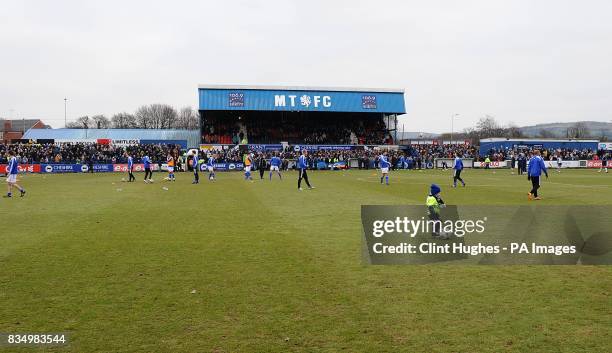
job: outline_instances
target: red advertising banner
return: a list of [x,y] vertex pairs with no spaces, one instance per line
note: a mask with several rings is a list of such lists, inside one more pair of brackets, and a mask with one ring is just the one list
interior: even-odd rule
[[[114,164],[113,167],[113,171],[118,172],[127,172],[128,170],[128,165],[126,164]],[[134,172],[143,172],[144,170],[144,165],[140,163],[134,163],[133,168]],[[157,164],[151,164],[151,168],[154,172],[159,170],[159,165]]]
[[[600,160],[588,160],[587,163],[587,168],[601,168],[602,166],[602,161]],[[610,162],[607,163],[610,164]],[[609,164],[608,167],[610,167]]]
[[[20,173],[26,172],[35,173],[40,173],[41,169],[39,164],[27,164],[25,165],[19,165],[18,168]],[[7,173],[8,171],[7,172],[8,165],[6,164],[0,164],[0,172],[3,173]]]

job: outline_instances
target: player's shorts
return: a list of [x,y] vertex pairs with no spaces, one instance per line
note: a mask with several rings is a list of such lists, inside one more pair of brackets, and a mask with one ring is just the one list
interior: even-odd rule
[[9,174],[6,180],[8,184],[9,183],[16,183],[17,179],[17,174]]
[[246,172],[250,172],[251,170],[251,166],[245,166],[245,170]]
[[602,167],[607,167],[607,160],[602,160]]
[[172,167],[168,166],[167,168],[169,173],[175,172],[174,171],[174,167]]
[[389,168],[388,167],[384,168],[381,167],[380,170],[381,168],[381,173],[386,174],[389,172]]
[[212,166],[208,166],[207,168],[208,172],[212,172],[210,173],[214,172],[214,167]]
[[279,166],[271,166],[270,169],[270,171],[279,171]]

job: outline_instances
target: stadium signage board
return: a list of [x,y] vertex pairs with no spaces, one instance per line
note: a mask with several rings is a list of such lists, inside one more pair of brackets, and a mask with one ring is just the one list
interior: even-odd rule
[[294,151],[309,150],[307,151],[329,150],[350,150],[363,149],[363,146],[351,145],[294,145],[293,148]]
[[[216,171],[240,171],[244,169],[244,164],[241,162],[231,162],[227,163],[215,163],[214,167]],[[201,163],[199,167],[202,172],[208,171],[207,170],[207,166],[204,162],[202,165]]]
[[136,145],[140,144],[140,140],[138,139],[115,139],[111,140],[111,142],[112,145],[121,146],[125,146]]
[[[18,165],[18,171],[21,173],[29,172],[32,173],[40,173],[42,167],[38,164],[26,164],[24,165]],[[6,164],[0,164],[0,172],[4,173],[8,173],[8,165]]]
[[376,109],[377,107],[376,99],[376,95],[363,95],[362,98],[362,107],[365,109]]
[[612,143],[610,143],[600,142],[598,146],[599,151],[600,150],[604,150],[611,151],[612,149]]
[[[228,145],[214,144],[200,144],[199,148],[201,152],[202,151],[211,151],[215,150],[216,151],[220,151],[226,149],[227,149]],[[235,145],[231,145],[232,147]]]
[[146,139],[141,139],[139,144],[148,145],[146,144],[161,145],[169,145],[167,144],[179,145],[184,149],[188,148],[187,147],[187,140],[172,140]]
[[[589,168],[598,168],[596,169],[602,168],[602,160],[588,160],[586,164],[586,167]],[[609,165],[609,162],[608,163]]]
[[244,107],[244,96],[245,96],[243,92],[232,92],[228,93],[228,105],[231,107]]
[[[85,173],[90,171],[90,167],[86,164],[42,164],[38,165],[29,165],[28,171],[36,173],[40,172],[43,173]],[[127,164],[93,164],[92,168],[94,172],[127,172]],[[144,164],[134,164],[134,171],[144,171]],[[159,170],[159,165],[155,163],[151,164],[151,169],[155,171]]]
[[402,92],[368,92],[346,91],[315,91],[281,90],[247,89],[238,91],[230,89],[219,89],[199,88],[199,110],[238,110],[261,111],[319,111],[342,112],[372,112],[404,114],[405,110],[404,96]]
[[[502,161],[491,161],[489,164],[489,168],[508,168],[508,164],[506,160]],[[473,162],[473,167],[476,168],[485,168],[486,164],[485,162]],[[451,165],[453,164],[448,164]]]
[[276,151],[281,150],[283,149],[283,145],[279,144],[248,144],[248,149],[252,151]]

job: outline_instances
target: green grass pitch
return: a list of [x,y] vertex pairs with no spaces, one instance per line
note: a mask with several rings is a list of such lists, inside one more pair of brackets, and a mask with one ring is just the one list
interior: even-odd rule
[[[154,174],[155,184],[145,186],[139,173],[137,183],[121,183],[122,174],[25,175],[20,180],[28,192],[26,198],[0,199],[0,332],[69,332],[70,345],[44,349],[54,352],[522,352],[609,352],[612,339],[612,269],[608,266],[368,266],[361,264],[361,204],[423,204],[430,183],[440,183],[447,204],[505,205],[526,203],[530,184],[524,176],[511,175],[508,170],[466,170],[463,175],[468,187],[451,189],[451,171],[392,171],[390,186],[379,185],[376,171],[310,172],[315,190],[296,191],[296,172],[283,173],[283,180],[244,182],[241,173],[218,173],[216,182],[210,184],[203,173],[201,185],[191,185],[191,173],[178,173],[176,182],[163,182],[161,173]],[[612,177],[593,170],[565,170],[542,182],[543,204],[612,204]]]

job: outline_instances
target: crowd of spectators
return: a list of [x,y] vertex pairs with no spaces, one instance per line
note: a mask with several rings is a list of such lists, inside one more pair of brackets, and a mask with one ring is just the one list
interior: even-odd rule
[[334,144],[345,145],[370,144],[374,145],[387,144],[393,144],[393,139],[389,133],[382,118],[362,118],[350,115],[343,119],[339,118],[330,119],[324,114],[320,116],[291,117],[263,115],[241,118],[233,123],[228,123],[228,120],[212,119],[203,122],[202,135],[204,143],[236,144],[246,140],[250,143],[261,144],[277,143],[282,140],[292,144]]
[[[43,163],[74,163],[78,164],[93,163],[99,164],[112,163],[126,163],[125,151],[137,162],[147,154],[154,163],[164,163],[168,154],[172,155],[178,160],[186,152],[177,145],[158,144],[119,146],[91,143],[60,143],[58,144],[0,144],[0,164],[7,163],[7,153],[9,148],[15,152],[20,164]],[[472,158],[476,161],[484,161],[487,157],[492,161],[499,161],[517,158],[522,153],[526,156],[530,156],[531,150],[519,149],[493,149],[483,156],[478,154],[478,147],[467,144],[463,145],[415,144],[396,151],[388,150],[388,156],[393,166],[402,160],[416,168],[430,164],[437,158],[453,158],[457,155],[463,158]],[[377,157],[382,151],[366,148],[346,150],[325,150],[311,151],[309,158],[312,163],[322,162],[329,163],[347,161],[351,159],[357,159],[360,167],[368,168],[377,162]],[[562,149],[541,149],[544,160],[549,160],[560,156],[564,160],[586,160],[597,159],[597,151],[586,149],[582,150]],[[240,148],[234,147],[215,152],[218,162],[242,162],[244,154]],[[290,146],[283,151],[277,151],[255,152],[256,156],[268,159],[275,153],[285,160],[296,160],[300,153]]]
[[[592,160],[597,156],[598,152],[590,149],[546,149],[538,148],[541,152],[542,158],[545,160],[550,160],[559,156],[564,160]],[[533,149],[517,148],[512,149],[491,149],[487,154],[491,161],[499,161],[508,160],[518,157],[521,153],[524,155],[530,155]]]
[[102,164],[107,163],[125,163],[127,160],[124,154],[126,151],[138,162],[142,156],[148,155],[153,162],[165,162],[166,158],[169,153],[176,157],[180,156],[181,152],[180,146],[169,144],[157,144],[125,146],[117,146],[105,144],[87,143],[61,143],[57,144],[0,144],[0,163],[6,163],[7,155],[9,148],[15,152],[20,164],[42,163],[43,164],[53,163],[57,164],[66,163],[68,164],[73,163],[79,164],[94,163]]

